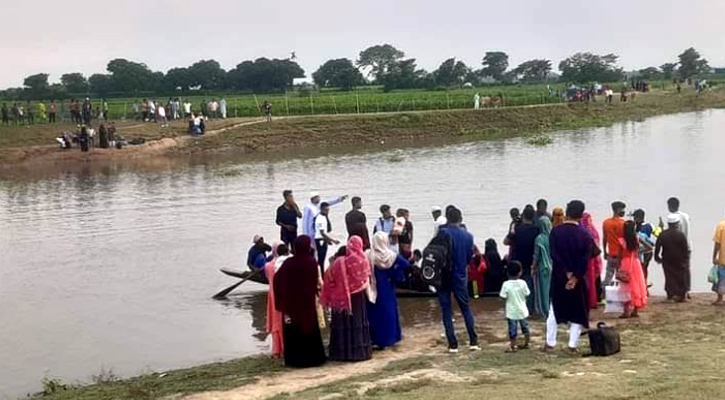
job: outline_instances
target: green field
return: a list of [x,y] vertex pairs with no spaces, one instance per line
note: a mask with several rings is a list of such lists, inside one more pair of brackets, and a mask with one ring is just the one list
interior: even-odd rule
[[[473,95],[478,93],[483,97],[501,97],[501,106],[518,106],[539,104],[558,103],[564,101],[558,97],[549,97],[546,84],[529,85],[489,86],[484,87],[448,90],[408,90],[385,93],[379,88],[371,88],[367,87],[352,91],[325,90],[321,91],[296,91],[285,94],[247,94],[243,95],[228,94],[180,96],[184,100],[190,100],[192,104],[192,111],[197,112],[203,100],[226,98],[228,105],[228,117],[248,117],[260,115],[259,105],[268,99],[273,105],[273,114],[278,115],[299,115],[344,114],[459,109],[473,108]],[[113,120],[133,119],[133,103],[143,98],[113,98],[108,100],[109,106],[109,118]],[[68,118],[68,102],[64,101],[58,105],[63,120]],[[552,84],[553,89],[564,90],[564,84]],[[93,99],[94,107],[100,106],[100,99]],[[169,96],[155,98],[164,103]]]

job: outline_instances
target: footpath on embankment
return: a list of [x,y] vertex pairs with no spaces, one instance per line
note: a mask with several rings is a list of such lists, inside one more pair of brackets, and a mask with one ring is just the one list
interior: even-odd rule
[[119,125],[119,132],[126,137],[143,137],[148,140],[142,146],[129,146],[122,150],[97,148],[88,153],[82,153],[76,149],[63,151],[52,144],[59,128],[48,126],[0,130],[0,139],[0,166],[27,165],[46,163],[99,161],[170,157],[187,155],[227,153],[261,154],[310,149],[329,151],[354,147],[402,147],[428,142],[439,144],[456,141],[481,140],[540,134],[553,131],[605,126],[622,121],[643,119],[651,116],[725,107],[725,90],[716,88],[698,95],[693,92],[676,93],[661,90],[638,95],[634,101],[605,104],[602,100],[594,103],[583,103],[491,108],[479,110],[452,110],[367,114],[324,115],[276,118],[272,123],[252,118],[211,121],[204,137],[191,139],[186,134],[186,122],[176,122],[169,128],[159,128],[154,124]]

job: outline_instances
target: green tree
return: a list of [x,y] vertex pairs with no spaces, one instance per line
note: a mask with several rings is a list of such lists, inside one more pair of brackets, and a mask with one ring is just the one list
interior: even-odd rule
[[220,89],[224,88],[226,77],[226,72],[216,60],[202,60],[195,63],[187,69],[190,81],[190,86],[200,86],[204,89]]
[[514,69],[514,73],[524,82],[541,82],[546,81],[548,76],[552,68],[551,60],[541,59],[533,59],[522,63]]
[[698,51],[692,47],[687,49],[679,55],[679,64],[680,66],[678,71],[681,78],[686,79],[690,78],[696,75],[709,72],[710,68],[706,59],[702,58]]
[[108,74],[92,74],[88,79],[91,91],[95,94],[102,97],[110,93],[113,89],[114,82],[112,76]]
[[25,90],[30,97],[38,98],[44,96],[48,93],[49,89],[49,85],[48,80],[49,75],[44,73],[40,73],[25,77],[24,82]]
[[163,79],[163,87],[167,90],[175,90],[180,87],[183,90],[188,90],[192,86],[194,86],[194,82],[187,68],[171,68],[166,74]]
[[641,69],[638,72],[640,80],[641,79],[648,80],[652,80],[660,78],[661,74],[660,70],[656,67],[647,67],[649,68]]
[[304,71],[296,62],[288,59],[274,59],[260,58],[254,61],[244,61],[228,73],[229,86],[241,90],[251,90],[259,92],[274,91],[278,91],[283,90],[292,85],[295,78],[301,78],[305,76]]
[[125,59],[114,59],[109,62],[107,66],[107,70],[110,74],[112,79],[112,88],[111,90],[124,93],[131,94],[136,92],[154,90],[158,85],[158,76],[153,73],[145,64],[129,61]]
[[79,73],[68,73],[62,75],[60,79],[63,86],[68,93],[73,94],[87,94],[89,87],[88,81],[83,74]]
[[613,54],[609,54],[601,56],[586,52],[587,53],[577,53],[570,57],[560,62],[559,69],[562,73],[561,80],[567,82],[585,83],[597,81],[600,82],[612,82],[619,81],[622,76],[622,70],[616,66],[618,56]]
[[394,63],[387,66],[387,70],[382,74],[378,76],[377,81],[384,86],[384,91],[390,91],[396,89],[407,89],[419,87],[421,80],[426,76],[426,72],[417,68],[416,61],[415,59],[405,59]]
[[441,64],[437,70],[433,72],[433,77],[438,85],[447,87],[457,85],[461,85],[464,81],[470,70],[462,61],[458,61],[454,58],[449,58]]
[[357,65],[362,68],[370,68],[370,75],[377,80],[382,75],[388,72],[391,66],[401,60],[405,57],[405,53],[388,44],[383,44],[370,47],[360,52],[359,57],[357,61]]
[[341,88],[345,90],[349,90],[364,83],[364,78],[358,69],[353,65],[352,61],[346,58],[340,58],[327,61],[315,71],[312,75],[314,82],[319,86],[329,86]]
[[674,74],[675,71],[677,67],[677,63],[665,63],[660,66],[660,68],[664,76],[665,77],[663,78],[668,80],[673,78]]
[[483,67],[482,72],[483,76],[489,76],[498,81],[503,81],[504,76],[509,64],[509,57],[505,52],[497,51],[493,51],[489,52],[486,52],[482,62]]

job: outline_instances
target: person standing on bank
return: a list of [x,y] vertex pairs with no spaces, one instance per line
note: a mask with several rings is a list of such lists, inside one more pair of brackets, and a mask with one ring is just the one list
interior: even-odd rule
[[542,199],[537,200],[536,205],[536,213],[534,223],[537,227],[540,227],[539,223],[541,217],[547,217],[551,223],[552,219],[553,221],[553,217],[548,211],[548,204],[547,200],[542,198]]
[[284,203],[278,207],[276,214],[276,223],[280,228],[280,238],[282,242],[289,246],[294,242],[297,237],[297,219],[303,216],[295,202],[292,190],[285,190],[283,193]]
[[284,354],[283,337],[283,331],[282,314],[276,308],[274,300],[274,277],[276,273],[290,256],[288,246],[283,243],[273,245],[272,254],[272,259],[265,265],[265,274],[269,283],[267,299],[267,332],[272,336],[272,355],[275,357],[280,357]]
[[376,222],[374,228],[373,233],[382,232],[388,235],[389,246],[393,251],[397,253],[398,249],[398,242],[397,237],[393,235],[393,230],[395,226],[395,218],[392,214],[390,205],[385,204],[380,207],[381,216]]
[[550,236],[550,247],[553,264],[551,284],[551,308],[547,321],[545,351],[554,350],[557,342],[557,324],[570,323],[568,351],[574,354],[578,354],[579,339],[583,329],[588,328],[589,320],[589,308],[587,302],[587,285],[585,279],[592,251],[591,238],[588,232],[579,225],[585,210],[585,204],[578,200],[573,200],[567,205],[566,214],[567,219],[565,223],[553,229]]
[[437,236],[439,229],[447,224],[447,220],[445,216],[442,215],[442,208],[438,206],[434,206],[431,212],[434,223],[434,228],[433,237]]
[[442,321],[445,329],[449,352],[456,353],[460,350],[452,319],[452,313],[451,294],[455,297],[464,319],[469,338],[469,346],[472,351],[480,350],[473,314],[469,306],[469,297],[467,284],[468,280],[468,267],[471,261],[474,249],[473,237],[466,229],[462,228],[462,212],[456,208],[452,208],[448,214],[448,224],[446,228],[442,228],[440,234],[447,236],[450,241],[450,249],[451,265],[450,276],[444,277],[442,286],[438,292],[438,298],[442,314]]
[[603,282],[604,287],[609,286],[611,284],[615,274],[618,269],[621,262],[620,255],[622,252],[620,241],[624,239],[624,228],[625,218],[624,220],[626,205],[620,201],[616,201],[611,204],[613,216],[603,222],[603,236],[602,240],[603,244],[603,251],[606,257],[606,271],[605,278]]
[[330,330],[329,359],[335,361],[362,361],[371,359],[372,353],[369,325],[366,302],[365,291],[369,286],[371,269],[363,248],[363,240],[358,236],[353,236],[348,240],[345,256],[336,258],[330,269],[326,272],[319,303],[331,310]]
[[316,298],[318,292],[319,276],[317,263],[313,255],[312,242],[308,236],[299,236],[294,243],[295,255],[286,260],[275,274],[273,283],[276,309],[282,313],[284,358],[286,366],[299,368],[314,367],[324,364],[326,360],[325,352],[318,321]]
[[600,236],[594,224],[592,215],[588,212],[584,212],[580,225],[590,234],[592,241],[592,256],[589,262],[587,277],[588,297],[589,309],[597,309],[600,300],[601,288],[601,275],[603,268],[603,264],[601,256],[601,251],[599,247],[600,240]]
[[[541,215],[539,219],[540,232],[535,241],[534,254],[532,268],[532,275],[534,279],[535,295],[534,304],[534,308],[539,316],[540,314],[545,320],[548,316],[550,305],[550,285],[552,266],[552,262],[550,254],[550,246],[549,237],[552,227],[551,220],[545,215]],[[524,305],[527,300],[524,298]]]
[[370,240],[367,225],[367,219],[365,213],[361,211],[362,209],[362,199],[356,196],[351,199],[352,205],[352,210],[347,213],[345,217],[346,228],[348,233],[348,237],[359,236],[362,240],[364,249],[366,250],[370,248]]
[[654,255],[654,248],[655,242],[653,239],[654,228],[651,223],[646,221],[646,215],[644,209],[636,209],[632,215],[636,226],[636,230],[638,234],[638,237],[643,246],[641,246],[641,260],[645,279],[648,279],[648,267]]
[[315,225],[316,233],[315,240],[316,248],[321,275],[322,277],[324,275],[325,265],[328,248],[331,243],[336,245],[341,242],[329,236],[332,230],[332,226],[328,216],[329,215],[330,205],[327,203],[322,203],[320,207],[320,212],[315,219]]
[[663,266],[665,278],[665,289],[668,301],[685,302],[688,290],[689,264],[690,253],[687,238],[680,228],[680,216],[676,214],[670,214],[667,218],[668,228],[660,234],[657,240],[655,248],[655,261]]
[[725,250],[722,246],[725,242],[725,219],[717,225],[713,239],[714,244],[713,251],[713,265],[718,266],[718,279],[717,283],[714,283],[712,289],[717,295],[717,299],[712,305],[723,305],[723,295],[725,295]]
[[530,292],[535,295],[527,297],[527,304],[530,314],[535,313],[535,299],[538,295],[535,290],[532,274],[532,268],[536,240],[539,235],[540,230],[534,223],[535,212],[533,208],[527,207],[522,214],[522,222],[504,239],[504,244],[511,246],[512,251],[510,259],[521,263],[522,267],[522,279],[528,284]]
[[367,307],[370,326],[370,333],[372,344],[381,349],[393,346],[402,340],[402,332],[399,319],[398,306],[395,289],[395,283],[405,281],[406,270],[410,267],[409,262],[391,250],[388,241],[388,235],[383,232],[378,232],[373,235],[371,249],[366,253],[372,269],[370,276],[370,289],[368,293],[368,302]]
[[[680,217],[679,228],[684,234],[687,240],[688,246],[688,250],[691,254],[693,248],[693,244],[691,239],[690,232],[691,222],[689,214],[680,211],[680,200],[676,197],[672,197],[667,200],[668,209],[671,214],[677,215]],[[688,265],[687,269],[686,284],[688,295],[691,289],[691,275],[690,266]],[[662,222],[660,219],[660,227],[663,228]],[[688,256],[688,264],[690,259],[690,256]]]
[[[303,234],[309,237],[313,242],[317,233],[315,227],[315,218],[320,212],[321,198],[319,192],[312,192],[310,195],[310,203],[306,204],[303,211],[302,224]],[[347,195],[339,197],[326,201],[325,201],[328,205],[333,206],[342,202],[348,197]]]

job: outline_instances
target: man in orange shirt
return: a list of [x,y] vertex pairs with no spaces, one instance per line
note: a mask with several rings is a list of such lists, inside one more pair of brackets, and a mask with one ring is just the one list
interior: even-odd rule
[[613,216],[603,222],[603,249],[606,259],[606,275],[602,283],[605,287],[610,285],[615,274],[619,267],[621,261],[620,257],[622,246],[619,240],[624,238],[625,211],[626,207],[625,203],[618,201],[612,203]]

